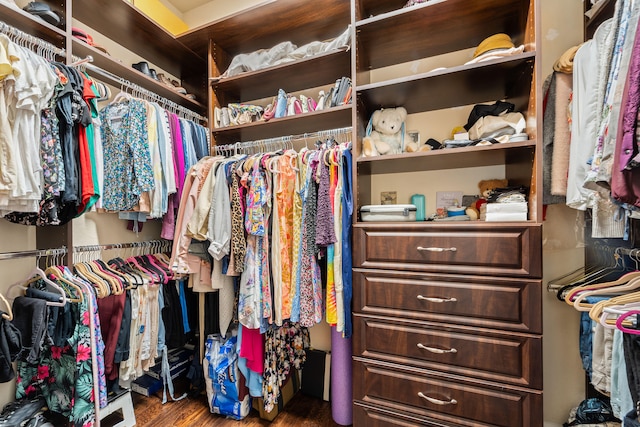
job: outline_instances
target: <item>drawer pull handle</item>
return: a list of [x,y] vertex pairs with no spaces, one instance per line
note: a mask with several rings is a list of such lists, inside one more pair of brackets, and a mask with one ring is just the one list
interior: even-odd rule
[[457,404],[457,400],[453,399],[451,399],[447,401],[433,398],[426,395],[421,392],[418,392],[418,396],[430,402],[431,403],[438,405],[453,405]]
[[437,303],[453,302],[457,302],[457,299],[453,297],[449,298],[428,297],[423,296],[418,294],[417,299]]
[[454,247],[447,248],[437,247],[426,247],[418,246],[417,249],[419,251],[440,252],[445,252],[447,251],[452,252],[456,252],[458,248]]
[[442,349],[431,347],[426,346],[418,342],[417,346],[418,348],[429,351],[429,352],[438,354],[453,353],[457,353],[457,349],[453,348],[446,350],[448,349]]

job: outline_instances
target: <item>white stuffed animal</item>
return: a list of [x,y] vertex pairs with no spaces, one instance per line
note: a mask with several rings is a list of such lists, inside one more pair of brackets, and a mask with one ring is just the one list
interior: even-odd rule
[[370,122],[372,129],[369,135],[364,137],[362,143],[363,155],[367,157],[381,155],[402,153],[405,149],[403,142],[404,140],[404,122],[407,117],[407,110],[403,107],[376,110],[373,114]]

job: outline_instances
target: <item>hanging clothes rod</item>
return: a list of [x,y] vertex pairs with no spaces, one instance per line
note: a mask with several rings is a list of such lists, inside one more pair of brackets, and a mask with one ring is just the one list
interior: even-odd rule
[[52,44],[32,35],[24,32],[0,20],[0,33],[4,33],[15,42],[19,44],[24,41],[24,45],[35,51],[34,47],[38,48],[59,56],[65,56],[65,50],[57,47]]
[[64,255],[68,252],[66,247],[61,247],[57,248],[38,250],[33,250],[10,252],[0,253],[0,260],[6,260],[23,258],[30,257],[47,257]]
[[232,144],[220,145],[215,146],[214,149],[217,154],[232,152],[237,155],[242,150],[260,148],[265,151],[274,149],[274,145],[285,146],[292,148],[292,143],[295,141],[311,139],[322,139],[329,138],[334,136],[348,134],[352,133],[352,127],[344,127],[328,130],[324,130],[316,132],[277,137],[252,141],[238,142]]
[[118,249],[137,248],[146,248],[157,247],[162,248],[167,247],[167,248],[171,247],[172,242],[168,240],[164,240],[158,239],[159,240],[154,240],[138,242],[118,243],[95,245],[74,246],[73,249],[74,252],[90,252],[97,251]]
[[73,57],[74,63],[78,63],[92,73],[94,73],[108,80],[113,84],[117,86],[126,87],[146,98],[151,101],[157,102],[164,107],[177,113],[181,113],[186,118],[193,120],[207,121],[207,118],[191,110],[140,86],[110,72],[94,65],[84,59]]

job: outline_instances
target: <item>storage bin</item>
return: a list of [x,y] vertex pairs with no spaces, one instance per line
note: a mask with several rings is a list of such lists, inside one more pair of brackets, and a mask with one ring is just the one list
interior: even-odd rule
[[361,220],[364,221],[369,221],[394,222],[401,221],[403,222],[416,221],[416,206],[412,204],[397,204],[393,205],[365,205],[360,208]]

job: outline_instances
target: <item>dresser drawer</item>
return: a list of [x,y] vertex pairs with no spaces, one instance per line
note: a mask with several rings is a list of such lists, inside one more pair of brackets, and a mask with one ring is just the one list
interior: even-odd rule
[[390,316],[416,319],[533,333],[542,333],[541,280],[534,280],[455,275],[442,275],[423,273],[396,273],[388,271],[355,269],[353,273],[353,312],[370,315]]
[[370,407],[357,402],[353,408],[353,427],[413,427],[417,426],[440,427],[453,427],[454,425],[440,422],[428,421],[422,418],[414,417],[410,415],[389,411],[379,407]]
[[418,369],[403,368],[390,364],[379,362],[371,362],[356,358],[354,362],[354,388],[355,403],[402,413],[429,422],[441,421],[445,424],[449,423],[459,426],[487,427],[491,426],[506,427],[537,427],[542,425],[542,393],[530,392],[521,389],[495,386],[481,382],[473,382],[445,376],[436,372]]
[[542,361],[542,338],[518,334],[505,334],[489,332],[477,332],[470,328],[456,328],[430,323],[393,320],[355,315],[354,320],[354,332],[353,349],[354,355],[451,373],[463,376],[471,376],[487,380],[538,389],[542,389],[542,378],[541,363],[530,363],[530,361]]
[[400,270],[407,270],[506,276],[518,276],[541,277],[541,228],[537,226],[515,225],[490,225],[484,223],[479,225],[455,226],[412,224],[377,224],[367,225],[359,224],[354,227],[354,267]]

